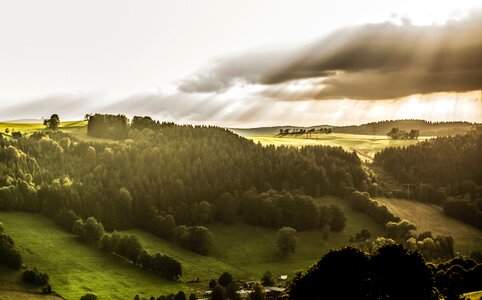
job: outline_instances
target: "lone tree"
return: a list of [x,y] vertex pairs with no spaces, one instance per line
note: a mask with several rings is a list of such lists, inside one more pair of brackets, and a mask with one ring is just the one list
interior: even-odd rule
[[278,230],[277,239],[277,243],[279,251],[284,255],[285,255],[289,253],[294,253],[295,251],[297,241],[296,236],[297,231],[293,228],[289,227],[283,227]]
[[58,115],[56,114],[52,114],[54,115],[51,115],[50,119],[45,119],[43,125],[47,126],[48,128],[53,130],[57,130],[60,123],[60,120]]

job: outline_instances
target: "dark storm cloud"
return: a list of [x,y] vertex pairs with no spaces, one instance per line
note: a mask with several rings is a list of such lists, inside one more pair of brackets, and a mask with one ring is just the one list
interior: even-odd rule
[[300,48],[295,49],[246,53],[219,59],[181,83],[178,89],[188,92],[221,92],[238,83],[257,84],[265,85],[263,94],[271,97],[282,98],[287,94],[286,87],[301,79],[310,79],[312,86],[286,99],[335,99],[342,98],[375,100],[380,99],[390,99],[419,93],[450,92],[459,92],[482,89],[482,11],[478,11],[459,21],[450,21],[443,25],[416,26],[404,21],[401,26],[391,23],[369,24],[341,29],[322,39]]

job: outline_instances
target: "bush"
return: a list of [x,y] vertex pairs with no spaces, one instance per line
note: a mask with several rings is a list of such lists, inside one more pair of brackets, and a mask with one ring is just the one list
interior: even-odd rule
[[39,271],[35,268],[31,270],[28,269],[23,273],[22,280],[31,284],[36,285],[44,285],[48,284],[49,278],[48,274],[39,272]]
[[22,266],[22,258],[20,254],[14,247],[14,243],[11,237],[4,233],[0,233],[0,263],[10,268],[17,270]]
[[283,227],[278,230],[277,235],[277,243],[279,251],[284,255],[295,252],[295,250],[297,242],[296,235],[297,231],[294,229],[290,227]]
[[223,272],[218,279],[218,282],[221,286],[226,287],[233,281],[233,278],[231,274],[227,272]]
[[80,300],[97,300],[98,298],[98,296],[94,293],[89,293],[91,292],[87,293],[80,298]]

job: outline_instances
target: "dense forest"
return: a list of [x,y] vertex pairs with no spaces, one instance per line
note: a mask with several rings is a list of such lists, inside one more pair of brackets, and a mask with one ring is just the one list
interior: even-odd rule
[[[240,214],[249,223],[266,226],[279,226],[286,222],[302,230],[322,226],[330,217],[320,220],[320,211],[313,209],[315,221],[307,221],[301,213],[289,216],[294,197],[305,199],[307,209],[311,208],[313,203],[308,196],[332,194],[343,196],[349,195],[356,190],[366,191],[376,186],[363,170],[358,155],[333,147],[305,147],[300,149],[284,147],[263,147],[221,128],[200,126],[181,126],[170,123],[158,123],[147,117],[135,117],[130,128],[126,126],[127,118],[121,115],[89,115],[88,134],[109,139],[89,141],[76,139],[58,130],[47,130],[17,139],[0,139],[0,209],[40,212],[48,216],[55,217],[62,211],[71,210],[84,220],[94,216],[108,231],[136,227],[143,228],[161,237],[172,239],[189,249],[199,238],[209,244],[210,234],[203,225],[218,221],[229,223]],[[271,190],[281,191],[272,204],[277,212],[275,221],[249,218],[250,202],[243,196],[247,190],[257,194]],[[204,254],[208,251],[203,247],[193,250]],[[296,191],[294,196],[284,191]],[[274,211],[266,211],[270,216]]]
[[396,191],[395,196],[399,196],[442,205],[446,214],[476,226],[482,229],[482,130],[478,129],[465,134],[449,137],[441,137],[402,148],[387,148],[376,154],[373,162],[382,168],[398,181],[404,184],[409,184],[413,188],[402,191]]

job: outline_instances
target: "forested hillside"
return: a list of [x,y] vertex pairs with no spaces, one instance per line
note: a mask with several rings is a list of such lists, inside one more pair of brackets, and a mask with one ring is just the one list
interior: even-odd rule
[[[262,192],[271,189],[280,190],[295,190],[313,196],[329,194],[348,195],[355,190],[366,190],[372,187],[371,179],[363,171],[358,157],[339,148],[327,147],[307,147],[300,149],[281,147],[263,147],[221,128],[162,124],[148,119],[138,118],[133,120],[132,127],[128,128],[114,117],[103,118],[110,121],[88,130],[98,136],[114,134],[120,140],[78,140],[60,131],[49,131],[39,132],[16,139],[0,139],[0,209],[41,212],[48,216],[55,217],[61,212],[70,210],[84,219],[93,216],[109,230],[137,227],[144,228],[164,238],[176,237],[182,245],[184,236],[189,235],[193,236],[203,230],[191,226],[207,224],[217,220],[226,221],[247,210],[242,195],[247,190]],[[115,129],[116,124],[120,124],[121,130]],[[230,201],[219,201],[222,196]]]
[[288,130],[292,132],[297,131],[304,130],[309,133],[310,129],[330,128],[332,133],[358,134],[363,135],[379,135],[384,136],[393,128],[397,128],[409,132],[412,130],[419,130],[421,136],[445,136],[465,133],[481,126],[480,124],[467,122],[434,122],[423,120],[386,120],[382,121],[374,122],[358,125],[337,126],[329,125],[320,125],[303,127],[295,126],[280,126],[270,127],[248,128],[231,128],[232,131],[243,136],[270,136],[279,134],[281,130]]
[[482,228],[482,131],[481,129],[462,135],[439,138],[422,142],[415,145],[402,148],[388,148],[375,155],[374,163],[380,166],[401,183],[412,184],[413,188],[402,193],[401,196],[416,199],[420,201],[443,204],[445,213],[469,223]]
[[423,120],[387,120],[385,121],[374,122],[360,125],[342,126],[337,126],[332,128],[332,132],[337,133],[366,134],[364,135],[385,135],[393,128],[397,128],[409,132],[412,130],[419,130],[421,136],[446,136],[466,133],[467,132],[480,126],[480,124],[465,122],[434,122]]

